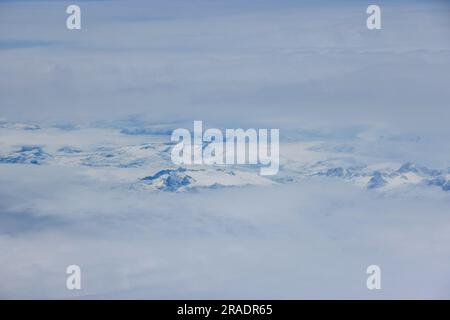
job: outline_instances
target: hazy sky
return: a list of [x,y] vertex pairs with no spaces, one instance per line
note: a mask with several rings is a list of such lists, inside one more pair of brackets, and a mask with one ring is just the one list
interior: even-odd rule
[[13,120],[58,121],[91,121],[123,118],[135,114],[153,122],[202,120],[229,125],[262,122],[270,126],[314,125],[385,124],[397,128],[448,132],[450,63],[450,6],[443,1],[379,1],[382,11],[382,30],[369,31],[366,27],[366,1],[258,1],[206,1],[78,1],[82,11],[82,31],[68,31],[65,26],[67,2],[53,1],[1,2],[0,10],[0,116]]

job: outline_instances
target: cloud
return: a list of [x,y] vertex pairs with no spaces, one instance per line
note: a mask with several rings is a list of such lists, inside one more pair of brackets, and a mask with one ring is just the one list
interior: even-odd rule
[[[426,4],[401,2],[383,4],[383,30],[372,32],[365,28],[365,8],[350,2],[346,4],[322,3],[317,4],[284,2],[279,4],[270,1],[245,6],[237,2],[208,4],[200,1],[190,5],[180,1],[169,5],[158,2],[128,6],[118,3],[83,3],[83,29],[79,32],[66,30],[62,22],[64,15],[61,5],[46,2],[27,5],[4,4],[3,16],[17,15],[16,23],[5,19],[3,30],[11,30],[5,43],[28,44],[24,47],[0,51],[2,61],[0,81],[2,98],[1,113],[9,118],[69,121],[74,120],[117,119],[138,113],[150,121],[169,122],[196,118],[230,126],[237,121],[249,123],[261,121],[277,126],[318,124],[324,126],[338,124],[347,125],[381,123],[408,129],[416,127],[425,131],[447,132],[446,120],[448,95],[445,85],[448,81],[450,45],[447,40],[450,28],[445,16],[449,8],[438,2]],[[36,31],[31,33],[28,19],[31,14],[40,22]],[[58,43],[57,46],[35,46],[40,43]]]
[[[429,197],[422,192],[399,197],[381,196],[335,180],[310,180],[294,185],[269,188],[248,188],[192,194],[138,194],[108,191],[91,184],[75,188],[72,180],[67,184],[63,177],[60,184],[41,186],[44,199],[22,192],[22,198],[49,221],[56,219],[64,222],[53,228],[23,229],[20,236],[1,233],[0,240],[2,251],[9,259],[0,265],[2,284],[0,296],[36,298],[74,297],[95,298],[105,297],[150,298],[411,298],[448,298],[449,228],[447,199],[443,196]],[[83,291],[75,293],[64,289],[65,267],[70,264],[80,264],[83,274]],[[365,268],[371,264],[379,264],[383,271],[383,290],[377,294],[365,289]],[[8,218],[17,223],[26,217],[18,210]]]

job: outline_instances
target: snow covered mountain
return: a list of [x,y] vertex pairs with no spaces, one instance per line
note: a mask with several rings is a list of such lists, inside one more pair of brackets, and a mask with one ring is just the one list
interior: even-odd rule
[[376,159],[357,153],[352,145],[328,141],[324,148],[323,139],[286,139],[281,146],[280,173],[274,176],[260,176],[258,166],[207,166],[177,167],[171,162],[170,155],[172,146],[164,126],[164,133],[152,128],[128,130],[113,128],[94,128],[87,127],[68,130],[60,127],[35,127],[25,124],[10,123],[3,120],[0,123],[0,164],[9,165],[43,165],[76,168],[82,173],[95,179],[108,180],[114,186],[120,185],[131,191],[183,192],[228,187],[263,186],[291,183],[307,178],[340,179],[361,187],[382,192],[414,186],[438,188],[444,191],[450,191],[450,169],[435,169],[409,162],[388,161],[391,159]]
[[4,163],[27,164],[41,164],[50,159],[51,155],[43,151],[43,149],[39,146],[30,146],[24,145],[17,150],[9,154],[0,157],[0,163]]
[[167,169],[161,170],[153,175],[145,177],[135,184],[133,188],[140,189],[148,189],[164,191],[179,192],[203,189],[213,189],[225,187],[239,187],[255,185],[260,186],[267,186],[274,183],[270,180],[250,172],[213,168],[189,169],[179,167],[176,169]]
[[346,168],[338,167],[329,169],[315,174],[330,177],[336,177],[362,185],[369,189],[377,189],[386,190],[403,187],[411,185],[419,185],[438,186],[445,191],[449,191],[450,184],[449,177],[450,179],[449,170],[441,170],[431,169],[424,166],[420,166],[410,162],[400,165],[399,169],[391,168],[386,168],[383,170],[369,167],[357,168],[352,167]]

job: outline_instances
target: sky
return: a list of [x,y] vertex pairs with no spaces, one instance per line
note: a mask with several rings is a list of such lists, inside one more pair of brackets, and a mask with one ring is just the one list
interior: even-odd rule
[[13,120],[33,120],[41,122],[115,120],[134,115],[151,122],[168,122],[198,119],[224,125],[264,123],[271,127],[372,125],[379,124],[406,130],[416,130],[441,134],[448,133],[448,110],[449,92],[446,88],[450,77],[450,24],[448,17],[450,7],[445,1],[382,1],[382,30],[371,31],[366,28],[366,1],[269,1],[256,1],[160,1],[81,1],[82,30],[69,32],[65,26],[67,1],[7,1],[0,4],[0,71],[1,116]]

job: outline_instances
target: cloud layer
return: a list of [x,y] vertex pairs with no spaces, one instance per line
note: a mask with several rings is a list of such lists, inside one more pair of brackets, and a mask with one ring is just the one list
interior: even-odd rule
[[450,98],[446,89],[450,72],[450,25],[447,19],[450,9],[444,2],[430,1],[426,3],[400,1],[382,3],[383,30],[367,31],[365,7],[359,3],[270,1],[242,3],[237,1],[196,1],[192,2],[176,1],[166,4],[161,1],[128,3],[103,1],[99,2],[82,2],[82,31],[70,31],[65,28],[65,4],[50,2],[2,3],[0,55],[2,61],[0,76],[2,102],[0,108],[2,115],[9,118],[72,121],[100,119],[115,119],[134,114],[155,122],[199,119],[226,124],[265,122],[272,126],[305,125],[343,125],[365,123],[381,123],[396,127],[443,133],[448,133],[446,101]]

